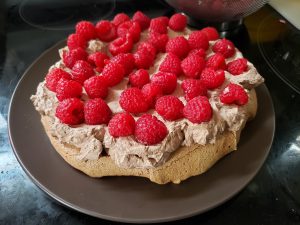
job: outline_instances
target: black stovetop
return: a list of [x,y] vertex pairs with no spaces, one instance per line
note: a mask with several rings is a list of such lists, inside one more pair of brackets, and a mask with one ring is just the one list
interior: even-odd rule
[[[202,224],[263,224],[300,224],[300,96],[297,92],[300,85],[299,66],[300,62],[299,39],[299,32],[281,17],[269,6],[265,6],[255,14],[246,18],[244,22],[245,26],[240,30],[237,36],[230,37],[245,55],[257,68],[260,73],[264,76],[274,104],[276,116],[276,132],[272,148],[266,162],[254,179],[236,196],[224,204],[204,214],[176,222],[181,224],[198,222]],[[42,27],[29,25],[20,17],[20,1],[0,2],[0,224],[90,224],[117,224],[112,222],[91,217],[66,208],[44,194],[39,188],[34,185],[21,168],[12,151],[7,132],[7,117],[9,102],[13,91],[18,81],[28,66],[45,50],[66,37],[67,34],[73,32],[66,26],[55,27],[47,26]],[[122,11],[132,14],[135,10],[140,9],[150,16],[165,15],[172,13],[172,9],[158,1],[116,1],[116,5],[110,13],[105,12],[108,19],[112,18],[115,13]]]

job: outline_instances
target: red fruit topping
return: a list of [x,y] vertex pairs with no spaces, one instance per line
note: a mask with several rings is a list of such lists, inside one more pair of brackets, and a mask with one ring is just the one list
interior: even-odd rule
[[207,50],[209,46],[209,42],[207,37],[206,34],[201,31],[194,31],[189,35],[188,42],[190,46],[191,49],[196,49],[201,48],[205,50]]
[[184,38],[184,37],[180,36],[169,40],[166,45],[166,52],[172,53],[176,55],[180,58],[184,58],[188,53],[190,49],[188,41]]
[[76,30],[76,34],[79,34],[83,36],[87,41],[95,38],[96,36],[95,28],[93,24],[91,22],[87,21],[81,21],[77,23],[75,28]]
[[100,52],[96,52],[94,53],[93,53],[88,56],[88,60],[87,60],[90,64],[99,68],[102,68],[102,70],[105,64],[104,61],[110,58],[104,53]]
[[225,74],[223,70],[216,70],[209,68],[205,68],[202,72],[200,77],[200,81],[205,85],[207,89],[213,89],[217,88],[222,85],[225,80]]
[[151,20],[150,18],[140,11],[138,11],[133,15],[132,20],[133,21],[139,23],[139,24],[141,28],[141,30],[144,30],[148,28],[150,24],[150,20]]
[[168,132],[168,130],[164,123],[157,119],[156,117],[149,114],[145,114],[136,121],[135,133],[135,137],[138,142],[147,145],[154,145],[159,143],[167,136]]
[[146,112],[148,109],[148,105],[146,101],[145,102],[145,97],[140,89],[136,88],[137,87],[133,87],[127,89],[122,92],[119,99],[119,103],[122,108],[123,109],[127,112],[134,113],[134,114]]
[[139,88],[141,88],[146,84],[150,82],[149,74],[147,70],[141,69],[138,70],[134,72],[129,75],[129,81],[131,85],[131,86]]
[[110,53],[114,56],[121,53],[126,53],[130,52],[133,46],[133,41],[131,37],[129,36],[125,36],[116,39],[110,43],[109,42],[108,48]]
[[180,13],[176,13],[178,14],[175,14],[170,18],[169,23],[168,22],[170,28],[175,31],[181,31],[185,29],[183,28],[185,28],[187,24],[187,20],[186,16]]
[[182,82],[181,86],[185,94],[185,99],[188,101],[200,95],[201,96],[206,96],[207,94],[207,89],[199,80],[193,79],[187,79]]
[[159,68],[159,71],[164,72],[175,73],[173,74],[180,75],[182,73],[181,66],[181,62],[179,58],[174,54],[172,53],[168,53],[164,60],[161,64]]
[[110,62],[117,63],[123,66],[125,71],[125,75],[126,75],[130,74],[135,67],[135,63],[133,54],[131,53],[121,53],[113,57],[110,61]]
[[62,79],[59,80],[56,87],[56,96],[59,101],[61,101],[68,98],[80,98],[82,94],[82,85],[79,83],[75,81],[62,78]]
[[156,54],[156,48],[151,43],[147,42],[141,42],[138,46],[138,47],[137,51],[141,51],[146,53],[144,54],[150,54],[153,59],[155,58]]
[[182,70],[185,75],[186,76],[192,78],[199,78],[200,75],[202,71],[205,67],[205,62],[204,58],[197,56],[199,55],[193,54],[187,57],[181,62],[181,66]]
[[71,75],[72,79],[82,84],[83,84],[84,81],[95,74],[95,73],[92,66],[87,62],[82,60],[78,60],[74,65],[72,69]]
[[200,48],[198,49],[192,49],[189,53],[189,55],[193,55],[194,54],[200,57],[201,57],[205,58],[206,54],[206,51],[204,49]]
[[222,70],[226,70],[227,67],[226,64],[224,56],[221,54],[217,53],[213,55],[208,58],[206,63],[206,67],[209,67],[215,70],[222,69]]
[[185,117],[186,118],[193,123],[199,123],[206,122],[210,120],[212,116],[212,109],[209,101],[207,97],[205,96],[198,96],[189,101],[188,102],[184,108],[183,110],[183,114]]
[[102,76],[106,84],[110,87],[114,86],[121,82],[124,77],[125,73],[124,67],[122,65],[115,63],[111,62],[106,65],[105,66],[102,72]]
[[247,59],[243,58],[238,58],[240,59],[237,59],[229,63],[228,64],[228,69],[227,67],[228,72],[232,74],[233,75],[239,75],[248,70]]
[[164,119],[172,121],[182,118],[183,114],[182,113],[184,107],[183,103],[175,96],[169,95],[168,96],[164,96],[159,98],[156,102],[155,107],[155,109],[159,115],[161,115]]
[[57,105],[55,116],[63,123],[70,125],[76,125],[82,123],[84,120],[84,105],[82,101],[80,99],[76,98],[68,98],[58,103],[58,107]]
[[207,37],[209,41],[215,40],[219,39],[219,34],[217,30],[213,27],[208,27],[204,28],[201,30]]
[[97,36],[100,40],[105,42],[109,42],[113,40],[117,37],[117,30],[115,25],[109,21],[105,20],[100,20],[96,25],[96,32]]
[[80,48],[75,48],[77,49],[73,49],[67,52],[65,50],[63,53],[63,61],[65,65],[69,68],[72,68],[77,61],[80,60],[86,60],[86,59],[88,55],[85,51],[84,49]]
[[167,43],[169,39],[167,34],[161,34],[156,32],[152,32],[149,34],[149,38],[148,41],[155,47],[158,52],[165,52],[165,48]]
[[248,96],[246,92],[242,86],[236,84],[230,83],[222,92],[219,97],[220,97],[220,101],[225,104],[235,104],[240,106],[243,105],[247,104],[248,100]]
[[128,113],[124,112],[125,113],[121,113],[117,114],[109,121],[108,128],[110,135],[116,138],[117,137],[122,137],[129,136],[134,134],[135,126],[135,121],[133,117]]
[[92,125],[101,124],[107,124],[109,121],[111,117],[112,113],[109,107],[105,101],[100,98],[94,98],[96,99],[91,99],[87,100],[84,106],[84,116],[86,124]]
[[159,72],[155,74],[151,77],[151,83],[158,85],[162,88],[163,94],[170,94],[174,92],[177,86],[177,78],[175,74],[171,73],[161,72]]
[[155,105],[157,99],[163,95],[162,89],[159,85],[151,83],[147,83],[149,84],[144,85],[142,89],[141,90],[144,95],[149,106],[149,108],[153,108]]
[[118,15],[117,13],[112,21],[113,24],[117,27],[121,24],[126,21],[129,21],[130,19],[130,18],[127,14],[123,13],[118,13]]
[[72,34],[68,36],[67,41],[67,45],[70,50],[73,49],[80,47],[81,48],[85,49],[86,47],[86,40],[82,35],[78,34]]
[[156,32],[161,34],[165,34],[167,33],[167,29],[168,23],[166,23],[166,20],[161,17],[156,17],[158,18],[151,19],[149,28],[150,32]]
[[234,44],[230,41],[224,38],[224,39],[219,40],[212,46],[212,50],[216,53],[220,53],[221,54],[226,58],[228,58],[234,55],[235,53],[235,49]]
[[154,59],[153,55],[149,54],[149,52],[145,50],[141,51],[137,51],[136,53],[134,53],[135,64],[138,69],[148,69],[153,65]]
[[58,82],[61,78],[70,79],[71,79],[71,75],[65,71],[59,68],[54,68],[47,74],[45,79],[46,81],[46,87],[50,90],[54,92],[56,91],[56,87]]
[[106,98],[108,93],[108,89],[107,85],[102,76],[92,76],[84,82],[84,87],[86,92],[90,99],[91,98],[100,98],[104,99]]
[[134,42],[138,42],[140,38],[141,29],[139,23],[130,21],[126,21],[124,22],[118,26],[117,31],[117,33],[119,37],[123,37],[127,35],[130,35],[133,41]]

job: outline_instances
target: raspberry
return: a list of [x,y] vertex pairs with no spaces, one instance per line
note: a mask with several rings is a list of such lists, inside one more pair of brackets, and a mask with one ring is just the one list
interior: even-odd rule
[[141,28],[141,30],[144,30],[148,28],[150,24],[150,21],[151,19],[145,15],[145,14],[140,11],[138,11],[133,15],[132,20],[133,21],[139,23],[139,24]]
[[93,24],[91,22],[87,21],[81,21],[77,23],[75,28],[76,30],[76,34],[79,34],[83,36],[87,41],[95,38],[96,36],[95,28]]
[[130,19],[130,18],[127,14],[123,13],[118,13],[118,15],[117,13],[112,21],[113,24],[117,27],[121,24],[126,21],[129,21]]
[[169,40],[166,45],[166,52],[172,53],[176,55],[180,58],[184,58],[188,53],[190,49],[188,41],[184,38],[184,37],[180,36]]
[[199,123],[206,122],[210,120],[212,116],[212,109],[209,101],[207,97],[205,96],[198,96],[189,101],[188,102],[184,108],[183,110],[183,114],[185,117],[186,118],[193,123]]
[[84,116],[86,124],[92,125],[101,124],[107,124],[109,121],[111,117],[112,113],[109,107],[105,101],[100,98],[96,98],[94,99],[90,99],[85,102],[84,109]]
[[84,82],[84,87],[86,92],[90,99],[91,98],[100,98],[104,99],[106,98],[108,93],[108,89],[107,85],[102,76],[92,76]]
[[128,113],[124,112],[126,113],[121,113],[117,114],[109,121],[108,128],[110,135],[116,138],[117,137],[122,137],[129,136],[134,134],[135,126],[135,121],[133,117]]
[[200,77],[200,81],[209,89],[213,89],[217,88],[222,85],[225,80],[225,74],[223,70],[216,70],[216,71],[210,68],[205,68],[202,72]]
[[126,53],[130,52],[133,46],[133,41],[131,37],[129,36],[125,36],[116,39],[110,43],[109,42],[108,48],[110,53],[114,56],[121,53]]
[[156,32],[162,34],[166,34],[167,32],[167,28],[168,24],[167,22],[166,24],[164,19],[161,19],[161,17],[156,17],[158,18],[151,19],[149,29],[150,32]]
[[156,32],[152,32],[149,34],[149,38],[148,41],[155,47],[158,52],[165,52],[165,48],[167,43],[169,39],[167,34],[161,34]]
[[177,78],[175,74],[171,73],[161,72],[159,72],[155,74],[151,77],[151,83],[158,85],[162,88],[163,94],[170,94],[174,92],[177,86]]
[[204,58],[200,57],[195,54],[192,54],[187,57],[181,62],[181,66],[182,70],[185,75],[185,76],[193,78],[199,78],[200,75],[202,71],[205,67],[205,62]]
[[185,28],[187,24],[187,20],[186,16],[182,15],[184,14],[178,13],[176,14],[174,14],[170,19],[168,24],[171,29],[175,31],[181,31],[185,29],[183,28]]
[[72,34],[68,36],[67,41],[67,45],[69,49],[69,50],[74,49],[79,47],[85,49],[86,47],[86,40],[82,35],[78,34]]
[[129,81],[131,85],[131,86],[141,88],[146,84],[150,82],[149,74],[147,70],[141,69],[138,70],[134,72],[129,75]]
[[70,74],[63,70],[59,68],[54,68],[47,74],[45,79],[46,81],[46,87],[50,90],[54,92],[56,91],[56,87],[58,82],[61,78],[70,79],[72,79],[71,78]]
[[105,64],[104,61],[110,58],[104,53],[100,52],[97,52],[93,53],[89,55],[87,60],[90,64],[99,68],[103,68]]
[[215,40],[219,39],[219,34],[217,30],[213,27],[205,27],[207,28],[204,28],[200,31],[202,32],[206,35],[209,41]]
[[205,58],[206,54],[206,51],[204,49],[200,48],[198,49],[192,49],[189,53],[189,55],[193,55],[194,54],[200,57],[201,57]]
[[230,41],[224,38],[224,39],[219,40],[212,46],[212,50],[216,53],[220,53],[221,54],[226,58],[228,58],[234,55],[235,53],[235,49],[234,44]]
[[159,68],[159,71],[164,72],[175,73],[173,74],[180,75],[182,73],[181,66],[181,62],[179,58],[174,54],[172,53],[168,53],[164,60],[161,64]]
[[96,32],[97,36],[100,40],[105,42],[109,42],[113,40],[117,37],[117,30],[115,25],[109,21],[105,20],[100,20],[96,25]]
[[76,98],[68,98],[58,103],[58,107],[57,105],[55,116],[63,123],[70,125],[76,125],[82,123],[84,120],[84,105],[82,101],[80,99]]
[[116,63],[111,62],[106,65],[105,66],[102,72],[102,76],[106,84],[110,87],[114,86],[121,82],[124,77],[125,73],[124,67],[121,65],[117,63]]
[[182,118],[183,114],[182,113],[184,107],[183,103],[175,96],[169,95],[168,96],[164,96],[159,98],[156,102],[155,107],[155,109],[159,115],[163,117],[164,119],[172,121]]
[[147,145],[154,145],[159,143],[167,136],[168,132],[168,130],[164,123],[157,119],[156,117],[149,114],[145,114],[136,121],[135,133],[135,137],[138,142]]
[[149,108],[153,108],[155,105],[157,99],[163,95],[162,89],[159,85],[151,83],[147,83],[149,84],[144,85],[142,89],[141,90],[144,95],[149,106]]
[[248,101],[248,96],[244,88],[239,85],[231,83],[222,91],[222,92],[219,97],[221,102],[225,104],[235,104],[241,106],[241,105],[245,105]]
[[95,74],[95,73],[92,66],[87,62],[82,60],[78,60],[74,65],[72,69],[71,75],[72,79],[82,84],[83,84],[84,81]]
[[138,51],[147,52],[149,52],[144,54],[150,54],[152,57],[154,59],[156,55],[156,48],[151,43],[147,42],[141,42],[138,46],[137,52]]
[[247,59],[243,58],[238,58],[240,59],[237,59],[233,61],[228,63],[228,72],[232,74],[233,75],[239,75],[248,70]]
[[82,94],[82,85],[79,83],[75,81],[62,78],[62,79],[59,80],[56,87],[56,96],[59,101],[61,101],[68,98],[80,98]]
[[187,79],[183,81],[181,85],[182,88],[184,93],[185,93],[185,99],[188,101],[200,95],[201,96],[207,96],[207,90],[205,86],[198,80],[194,79]]
[[226,64],[224,56],[221,54],[217,53],[213,55],[208,58],[206,62],[206,67],[209,67],[215,70],[222,69],[222,70],[226,70],[227,67]]
[[149,67],[151,67],[154,61],[154,59],[153,57],[148,51],[144,50],[142,51],[138,51],[135,53],[134,54],[135,64],[138,69],[149,69]]
[[65,65],[69,68],[72,68],[77,61],[80,60],[86,60],[87,56],[88,56],[84,49],[80,48],[75,48],[77,49],[73,49],[67,52],[64,51],[63,54],[63,61]]
[[132,53],[121,53],[113,57],[110,61],[110,62],[117,63],[123,66],[125,71],[125,75],[126,75],[130,74],[135,67],[135,63],[134,58]]
[[168,26],[169,20],[169,18],[165,16],[162,16],[154,18],[156,19],[165,25]]
[[130,21],[126,21],[124,22],[118,26],[117,31],[117,33],[119,37],[123,37],[127,35],[130,35],[134,43],[139,41],[140,37],[141,29],[139,23]]
[[146,112],[148,109],[148,105],[145,100],[145,96],[143,94],[141,90],[135,87],[134,87],[126,89],[122,92],[119,99],[119,103],[122,108],[123,109],[127,112],[134,113],[134,114]]
[[201,48],[205,50],[207,50],[209,46],[209,42],[207,37],[206,34],[201,31],[194,31],[189,35],[188,42],[190,46],[191,49],[196,49]]

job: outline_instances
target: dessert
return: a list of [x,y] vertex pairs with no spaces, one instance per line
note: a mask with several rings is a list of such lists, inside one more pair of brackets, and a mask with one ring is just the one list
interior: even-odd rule
[[76,26],[76,32],[68,37],[67,46],[59,50],[61,59],[50,67],[45,79],[38,85],[36,93],[31,97],[34,107],[41,115],[41,121],[50,140],[55,149],[70,165],[92,177],[117,176],[137,176],[146,177],[157,184],[164,184],[169,182],[178,183],[192,176],[198,175],[206,171],[225,155],[237,149],[240,134],[247,121],[255,117],[257,106],[255,87],[264,81],[251,63],[245,59],[228,39],[220,39],[216,30],[210,27],[197,31],[193,31],[186,27],[186,18],[180,14],[173,15],[170,19],[166,17],[149,18],[141,12],[136,12],[131,20],[125,13],[118,14],[112,21],[101,20],[95,25],[86,21],[79,22]]

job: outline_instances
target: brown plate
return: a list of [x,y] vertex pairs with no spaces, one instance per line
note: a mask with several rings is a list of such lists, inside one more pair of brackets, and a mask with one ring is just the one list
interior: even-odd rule
[[28,69],[18,84],[12,98],[9,113],[9,130],[10,138],[16,157],[25,171],[38,187],[62,204],[79,211],[97,217],[117,221],[139,223],[169,221],[189,217],[206,211],[221,204],[232,197],[248,184],[258,171],[266,159],[272,143],[275,127],[275,117],[271,97],[265,85],[261,85],[257,90],[259,106],[257,116],[253,121],[248,124],[242,134],[239,149],[221,160],[205,174],[188,179],[179,185],[171,184],[161,186],[153,183],[146,179],[134,177],[111,177],[100,179],[91,178],[69,166],[56,152],[47,137],[40,122],[40,115],[35,110],[29,99],[31,95],[35,93],[38,83],[42,81],[49,67],[59,59],[58,49],[64,46],[65,42],[60,42],[40,56]]

